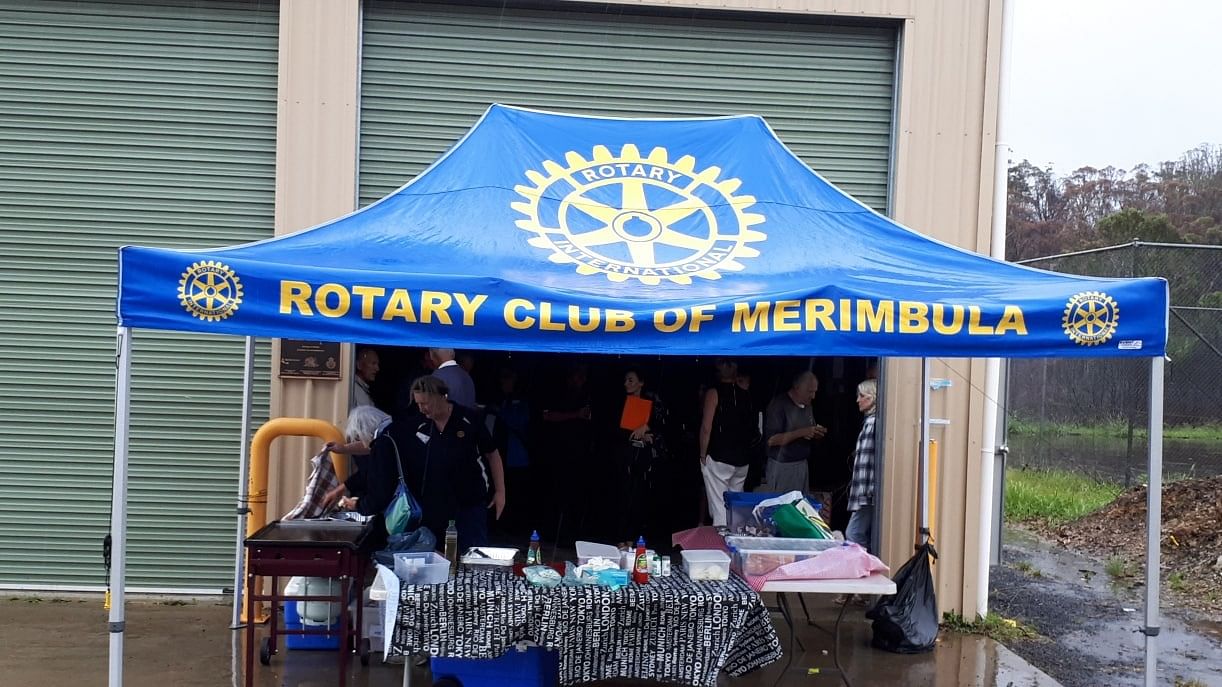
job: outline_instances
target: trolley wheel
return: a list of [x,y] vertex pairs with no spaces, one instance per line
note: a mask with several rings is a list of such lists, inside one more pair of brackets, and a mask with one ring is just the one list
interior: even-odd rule
[[274,652],[273,649],[270,637],[265,637],[262,642],[260,647],[259,658],[261,664],[265,666],[270,665],[271,657]]
[[370,662],[371,644],[369,639],[365,638],[360,640],[358,651],[359,658],[361,666],[368,666]]

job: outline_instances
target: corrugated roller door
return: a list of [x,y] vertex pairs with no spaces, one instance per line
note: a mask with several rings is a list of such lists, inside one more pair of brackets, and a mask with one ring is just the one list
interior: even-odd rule
[[[0,443],[9,447],[0,470],[0,585],[83,587],[104,584],[101,544],[109,523],[113,445],[116,249],[125,243],[184,248],[223,245],[270,237],[273,223],[278,13],[275,3],[0,2],[0,348],[6,369],[0,377]],[[136,587],[220,588],[231,585],[244,343],[238,338],[136,331],[134,336],[128,581]],[[259,346],[256,413],[267,416],[268,345]]]
[[434,5],[367,0],[365,5],[361,113],[361,203],[366,204],[403,184],[451,146],[492,102],[577,113],[622,116],[678,116],[752,113],[764,116],[786,144],[809,165],[853,195],[881,211],[886,211],[897,32],[894,28],[820,25],[794,17],[694,13],[651,15],[622,6],[603,6],[587,11],[532,10],[464,5]]

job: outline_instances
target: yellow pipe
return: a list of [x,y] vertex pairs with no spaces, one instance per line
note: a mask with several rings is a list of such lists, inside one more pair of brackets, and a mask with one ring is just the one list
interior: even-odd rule
[[938,441],[931,439],[929,453],[930,465],[929,518],[930,540],[934,541],[935,524],[937,523],[938,485]]
[[[276,439],[285,436],[306,436],[315,437],[325,442],[344,443],[344,438],[340,430],[326,421],[306,418],[277,418],[269,421],[259,428],[252,439],[250,472],[248,486],[248,504],[250,511],[247,519],[246,536],[251,536],[267,523],[267,513],[268,481],[271,443]],[[333,454],[333,462],[337,475],[342,482],[348,474],[348,460],[346,455]],[[264,622],[270,617],[265,605],[261,604],[255,622]],[[244,623],[247,619],[245,603],[240,614]],[[256,588],[262,588],[263,581],[256,578]]]
[[[938,442],[934,439],[929,439],[929,504],[928,504],[930,540],[935,541],[935,534],[937,519],[938,487]],[[915,544],[919,545],[921,541],[920,525],[921,493],[921,476],[918,476],[915,504],[917,509],[914,514],[915,530]]]
[[[342,432],[332,424],[322,420],[305,418],[275,418],[262,425],[252,438],[248,499],[250,511],[247,522],[246,535],[250,536],[267,524],[267,506],[270,447],[274,440],[283,436],[313,436],[325,442],[345,443]],[[344,480],[348,473],[348,461],[345,455],[333,454],[334,467],[340,480]]]

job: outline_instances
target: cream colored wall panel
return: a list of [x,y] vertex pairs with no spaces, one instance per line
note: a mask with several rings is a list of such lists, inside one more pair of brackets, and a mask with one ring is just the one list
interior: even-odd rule
[[[278,79],[277,169],[275,230],[277,235],[292,233],[351,212],[356,206],[357,112],[359,100],[360,0],[295,0],[282,3],[280,18],[280,67]],[[281,379],[273,373],[271,401],[274,417],[306,417],[327,420],[341,427],[348,407],[352,346],[343,346],[341,368],[346,376],[338,381]],[[275,520],[299,500],[308,472],[308,460],[318,448],[317,440],[289,437],[273,443],[269,473],[268,517]],[[273,360],[279,360],[279,340],[273,348]]]
[[292,233],[354,210],[355,198],[360,22],[359,0],[296,0],[282,4],[278,116],[276,234]]
[[[273,388],[277,391],[272,400],[278,411],[277,417],[297,417],[322,419],[333,423],[342,431],[348,408],[350,383],[347,378],[339,380],[287,379],[273,378]],[[300,498],[310,470],[309,459],[318,451],[321,442],[314,438],[286,437],[273,442],[269,469],[268,520],[276,519],[295,506]],[[340,369],[345,370],[352,369],[352,346],[346,345],[341,347]],[[273,347],[273,360],[279,360],[280,341],[276,340]]]

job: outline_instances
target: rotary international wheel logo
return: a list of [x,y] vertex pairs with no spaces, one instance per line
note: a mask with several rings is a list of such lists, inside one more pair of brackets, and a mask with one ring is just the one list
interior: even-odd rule
[[741,260],[760,255],[747,243],[765,241],[767,235],[751,228],[766,221],[763,215],[747,212],[755,197],[735,194],[742,182],[735,178],[721,178],[722,169],[712,166],[697,170],[695,158],[686,155],[672,162],[666,149],[658,146],[643,158],[634,144],[626,144],[616,156],[606,146],[596,146],[589,161],[577,152],[566,153],[565,165],[549,160],[542,163],[543,173],[532,169],[524,173],[533,185],[518,185],[515,190],[527,200],[511,204],[526,217],[517,221],[517,227],[534,234],[528,243],[549,252],[548,259],[557,264],[574,264],[576,272],[585,275],[603,274],[614,283],[633,279],[654,286],[665,280],[679,284],[691,284],[694,277],[719,280],[722,272],[744,270]]
[[1077,294],[1070,298],[1064,311],[1062,324],[1064,332],[1076,343],[1087,346],[1099,345],[1109,340],[1117,329],[1119,318],[1119,308],[1115,300],[1103,292],[1090,291]]
[[183,273],[179,283],[178,294],[181,305],[194,316],[202,320],[215,322],[227,318],[237,310],[242,300],[243,292],[241,282],[232,269],[218,261],[201,261],[193,264]]

